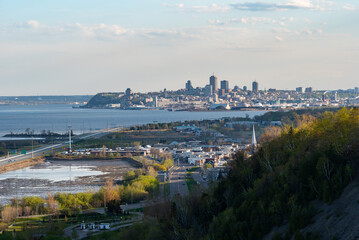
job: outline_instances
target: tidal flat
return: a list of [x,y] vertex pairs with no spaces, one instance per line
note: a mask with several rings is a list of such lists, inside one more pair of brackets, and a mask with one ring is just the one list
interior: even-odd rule
[[73,160],[69,161],[63,160],[49,160],[38,165],[0,174],[0,205],[6,205],[12,198],[21,198],[27,196],[37,196],[46,197],[48,193],[53,194],[57,192],[76,193],[76,192],[95,191],[105,184],[106,179],[111,178],[115,180],[121,180],[125,173],[136,168],[130,164],[127,160]]

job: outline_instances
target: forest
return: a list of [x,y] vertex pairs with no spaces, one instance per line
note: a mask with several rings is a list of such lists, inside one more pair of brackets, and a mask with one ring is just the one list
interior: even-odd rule
[[236,152],[230,165],[230,172],[227,178],[223,179],[207,193],[176,199],[169,204],[152,208],[147,214],[151,220],[134,226],[120,233],[108,233],[97,239],[251,239],[260,239],[267,235],[275,226],[285,226],[285,231],[272,233],[271,239],[320,239],[320,233],[301,233],[300,229],[311,223],[313,217],[317,212],[313,202],[315,200],[330,203],[339,197],[345,187],[358,176],[359,140],[359,109],[343,109],[336,112],[324,112],[314,117],[310,114],[296,115],[293,123],[282,126],[280,131],[269,128],[261,140],[261,146],[250,158],[246,152]]

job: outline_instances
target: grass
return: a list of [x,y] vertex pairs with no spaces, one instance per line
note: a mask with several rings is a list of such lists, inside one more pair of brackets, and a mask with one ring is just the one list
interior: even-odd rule
[[197,183],[193,178],[190,172],[187,172],[186,175],[186,183],[189,190],[190,193],[191,191],[191,194],[198,185]]
[[189,168],[187,172],[193,172],[201,168],[199,167],[191,167],[190,170]]
[[170,196],[170,184],[171,183],[167,182],[165,183],[164,184],[164,192],[166,197]]

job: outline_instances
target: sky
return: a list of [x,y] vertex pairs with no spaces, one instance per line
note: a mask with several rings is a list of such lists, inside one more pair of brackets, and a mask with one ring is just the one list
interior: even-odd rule
[[137,92],[159,91],[165,88],[172,90],[184,88],[186,80],[191,80],[194,87],[203,87],[208,84],[210,75],[214,73],[220,80],[229,80],[230,87],[239,86],[250,86],[252,81],[259,81],[259,89],[294,89],[299,86],[317,89],[347,89],[359,86],[359,0],[230,0],[212,1],[200,0],[31,0],[0,0],[0,96],[94,94],[98,92],[113,92],[124,91],[128,87]]

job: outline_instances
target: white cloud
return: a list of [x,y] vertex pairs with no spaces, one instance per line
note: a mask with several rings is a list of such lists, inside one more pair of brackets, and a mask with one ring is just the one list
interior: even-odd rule
[[342,7],[344,10],[353,11],[357,10],[357,9],[354,5],[348,4],[346,4]]
[[276,40],[281,42],[282,40],[283,42],[283,38],[279,37],[280,36],[275,36],[275,38]]
[[30,28],[36,29],[41,27],[41,25],[38,21],[34,20],[28,20],[28,21],[17,24],[18,27],[21,28],[25,28],[32,29]]
[[169,8],[174,8],[181,11],[187,11],[199,13],[207,13],[222,12],[226,12],[230,10],[230,6],[213,4],[209,5],[188,6],[186,6],[183,4],[173,4],[163,3],[162,5]]

